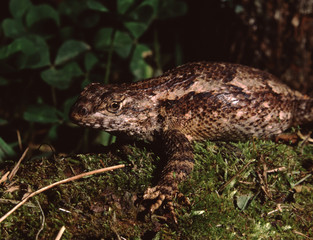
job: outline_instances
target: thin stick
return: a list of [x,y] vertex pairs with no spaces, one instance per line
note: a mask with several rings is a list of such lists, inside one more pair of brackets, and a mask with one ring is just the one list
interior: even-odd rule
[[313,239],[304,234],[296,230],[293,230],[294,233],[303,237],[306,239],[312,240],[310,239]]
[[36,238],[34,239],[38,240],[39,236],[39,235],[44,228],[45,222],[45,215],[38,200],[36,198],[36,201],[40,210],[40,211],[42,215],[42,223],[40,228],[36,235]]
[[253,159],[250,161],[239,170],[237,174],[236,174],[229,180],[218,189],[218,192],[220,192],[224,190],[228,184],[229,184],[244,171],[251,163],[255,162],[255,159]]
[[2,222],[10,215],[21,206],[26,202],[32,197],[49,189],[61,184],[67,183],[84,177],[88,176],[105,172],[121,168],[125,167],[125,164],[121,164],[121,165],[112,166],[112,167],[103,168],[80,174],[63,180],[59,181],[47,186],[40,189],[32,193],[26,197],[19,203],[7,213],[0,219],[0,223]]
[[66,226],[62,226],[58,233],[58,234],[55,239],[56,240],[60,240],[66,228],[64,227]]
[[311,133],[310,131],[307,135],[308,136],[304,136],[300,131],[297,131],[297,135],[301,138],[301,141],[302,139],[305,144],[307,141],[312,143],[313,141],[313,139],[310,137]]
[[17,130],[17,134],[18,142],[20,150],[22,150],[23,149],[21,137],[20,132],[21,131]]
[[11,172],[8,176],[8,179],[11,181],[15,175],[18,170],[22,160],[24,159],[29,149],[29,148],[28,146],[17,163],[14,167]]
[[283,171],[287,170],[286,167],[280,167],[278,168],[265,171],[268,173],[274,173]]

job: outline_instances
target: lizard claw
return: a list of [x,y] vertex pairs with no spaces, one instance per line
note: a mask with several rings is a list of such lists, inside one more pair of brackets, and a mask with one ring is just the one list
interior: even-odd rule
[[165,194],[162,194],[160,190],[157,189],[157,187],[152,187],[154,188],[148,188],[143,196],[144,200],[155,200],[155,203],[150,206],[150,210],[151,214],[160,207],[166,198]]
[[146,200],[153,200],[154,202],[150,207],[149,211],[152,215],[157,209],[159,209],[163,203],[166,203],[166,207],[169,211],[172,218],[177,225],[177,220],[173,204],[173,196],[177,193],[176,191],[171,194],[168,193],[168,189],[165,188],[167,187],[161,186],[156,186],[152,188],[148,188],[144,194],[143,199]]
[[145,200],[152,200],[156,202],[150,206],[150,212],[152,213],[159,208],[163,203],[165,199],[170,201],[172,200],[172,196],[168,194],[164,193],[164,189],[163,189],[159,186],[154,186],[156,187],[148,188],[145,192],[143,198]]

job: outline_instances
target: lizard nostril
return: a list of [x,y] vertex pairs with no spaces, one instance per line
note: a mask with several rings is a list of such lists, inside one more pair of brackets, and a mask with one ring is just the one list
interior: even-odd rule
[[80,114],[84,116],[87,115],[88,111],[86,107],[82,107],[79,111]]

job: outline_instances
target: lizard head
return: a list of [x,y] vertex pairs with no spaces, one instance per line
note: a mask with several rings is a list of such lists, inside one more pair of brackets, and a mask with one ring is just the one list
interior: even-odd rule
[[122,85],[118,86],[114,85],[104,85],[97,83],[92,83],[85,88],[80,95],[77,101],[73,106],[70,113],[70,119],[78,125],[102,129],[108,132],[116,132],[125,133],[129,135],[136,135],[139,137],[144,134],[150,134],[153,127],[155,117],[151,110],[153,104],[150,99],[143,96],[138,95],[135,90],[127,90],[127,85]]

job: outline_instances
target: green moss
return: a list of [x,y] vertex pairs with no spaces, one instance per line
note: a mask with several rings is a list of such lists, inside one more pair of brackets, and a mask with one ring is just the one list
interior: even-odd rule
[[[138,214],[141,210],[140,197],[144,191],[151,183],[154,171],[159,160],[155,155],[146,149],[130,146],[116,153],[98,154],[90,154],[65,157],[38,158],[23,162],[13,184],[21,188],[11,193],[4,192],[5,188],[2,189],[2,198],[20,200],[28,187],[34,190],[68,177],[84,172],[121,163],[126,164],[125,168],[85,178],[53,188],[28,201],[30,205],[21,207],[2,223],[0,233],[3,239],[17,239],[34,238],[41,227],[42,214],[38,206],[37,199],[45,215],[45,227],[38,237],[42,239],[54,239],[62,225],[66,227],[64,239],[84,239],[88,238],[101,239],[109,239],[121,237],[128,239],[284,239],[300,239],[300,233],[312,238],[313,193],[312,166],[313,146],[293,146],[267,141],[255,140],[254,142],[234,143],[198,143],[194,145],[196,162],[194,172],[184,183],[180,184],[180,190],[190,199],[191,207],[180,205],[179,200],[175,200],[175,208],[178,218],[178,225],[164,222],[161,218],[154,216],[149,221],[143,221],[138,218]],[[2,202],[0,209],[2,216],[15,205]]]

